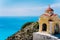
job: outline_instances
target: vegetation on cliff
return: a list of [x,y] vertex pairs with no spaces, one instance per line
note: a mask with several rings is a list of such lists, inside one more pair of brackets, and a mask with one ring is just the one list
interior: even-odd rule
[[18,32],[7,38],[7,40],[33,40],[33,32],[37,32],[39,30],[39,26],[38,22],[29,22],[25,24],[24,24],[21,29],[21,30],[18,31]]

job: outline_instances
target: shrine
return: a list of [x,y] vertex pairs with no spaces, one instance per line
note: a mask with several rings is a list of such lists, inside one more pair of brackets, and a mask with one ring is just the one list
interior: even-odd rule
[[45,13],[41,15],[38,22],[39,22],[39,32],[45,32],[43,33],[53,34],[60,33],[60,20],[57,14],[55,14],[53,9],[49,6],[45,11]]

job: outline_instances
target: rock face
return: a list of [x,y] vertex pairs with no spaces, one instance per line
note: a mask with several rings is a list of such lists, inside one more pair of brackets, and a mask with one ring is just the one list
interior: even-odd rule
[[29,22],[24,25],[23,26],[21,30],[11,36],[6,39],[8,40],[33,40],[33,32],[38,32],[39,28],[39,26],[38,22]]

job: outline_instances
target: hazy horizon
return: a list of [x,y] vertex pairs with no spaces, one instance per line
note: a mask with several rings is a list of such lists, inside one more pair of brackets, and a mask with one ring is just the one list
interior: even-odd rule
[[60,8],[60,0],[0,0],[0,16],[39,16],[45,12],[45,11],[48,7],[49,4],[53,10],[54,8],[54,13],[58,14],[59,16],[60,14],[60,10],[59,12]]

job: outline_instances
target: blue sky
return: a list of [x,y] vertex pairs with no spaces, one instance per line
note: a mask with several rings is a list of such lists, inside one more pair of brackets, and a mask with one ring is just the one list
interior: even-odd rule
[[60,15],[60,10],[59,12],[60,8],[60,0],[0,0],[0,16],[39,16],[44,13],[49,4],[50,4],[51,8],[53,8],[55,11],[54,12],[59,15]]

